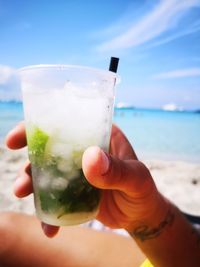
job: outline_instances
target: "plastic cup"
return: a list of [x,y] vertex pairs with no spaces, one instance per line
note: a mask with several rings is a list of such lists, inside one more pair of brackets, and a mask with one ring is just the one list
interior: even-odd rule
[[85,222],[94,218],[98,211],[99,204],[101,197],[101,191],[89,184],[84,176],[82,169],[82,156],[85,149],[90,146],[97,145],[108,152],[109,147],[112,119],[114,99],[114,90],[116,79],[116,74],[111,72],[87,67],[70,65],[36,65],[26,67],[19,70],[22,91],[26,130],[28,145],[28,152],[31,165],[36,213],[40,220],[48,224],[60,226],[78,224]]

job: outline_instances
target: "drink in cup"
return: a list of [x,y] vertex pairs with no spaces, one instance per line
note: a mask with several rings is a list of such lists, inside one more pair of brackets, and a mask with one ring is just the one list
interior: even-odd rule
[[79,224],[94,218],[97,213],[101,196],[101,191],[89,184],[84,176],[82,169],[82,156],[85,149],[90,146],[97,145],[107,152],[109,147],[112,119],[114,96],[114,89],[116,78],[116,74],[112,72],[87,67],[68,65],[37,65],[23,68],[19,70],[22,90],[29,158],[31,162],[32,175],[34,192],[34,198],[37,216],[44,222],[53,225],[61,226],[66,225]]

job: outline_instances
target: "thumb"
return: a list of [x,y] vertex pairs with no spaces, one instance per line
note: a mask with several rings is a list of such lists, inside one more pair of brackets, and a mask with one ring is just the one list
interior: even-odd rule
[[98,147],[94,146],[89,148],[84,152],[82,162],[83,171],[85,176],[89,182],[94,186],[103,189],[114,189],[122,191],[131,195],[135,193],[143,191],[145,183],[149,182],[151,176],[148,170],[144,165],[144,164],[137,160],[120,160],[106,153]]

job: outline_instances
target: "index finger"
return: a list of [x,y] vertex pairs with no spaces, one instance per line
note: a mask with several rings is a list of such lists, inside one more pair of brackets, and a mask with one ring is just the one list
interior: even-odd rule
[[124,159],[122,160],[129,159],[133,159],[137,160],[137,156],[131,144],[125,135],[120,128],[113,124],[112,127],[111,137],[110,146],[110,153],[115,156],[116,156],[120,159]]
[[13,149],[17,149],[25,147],[27,144],[25,129],[24,122],[21,122],[7,134],[5,142],[8,147],[8,148]]

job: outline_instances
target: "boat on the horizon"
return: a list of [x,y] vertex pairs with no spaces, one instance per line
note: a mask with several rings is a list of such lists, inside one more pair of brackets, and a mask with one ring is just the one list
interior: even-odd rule
[[124,102],[120,102],[116,104],[115,107],[115,108],[124,109],[132,109],[136,108],[132,105]]
[[161,108],[162,110],[167,111],[183,111],[185,110],[181,107],[179,107],[174,103],[170,103],[163,105]]

